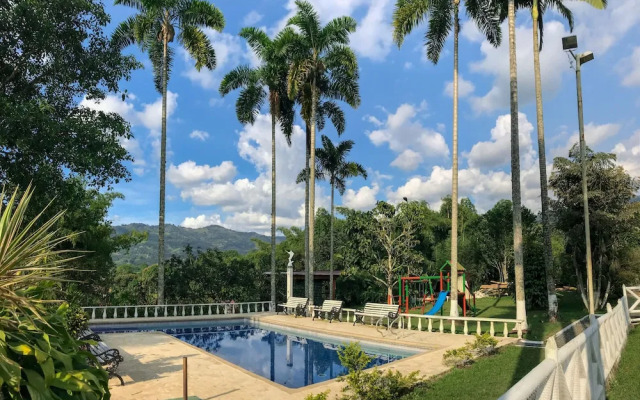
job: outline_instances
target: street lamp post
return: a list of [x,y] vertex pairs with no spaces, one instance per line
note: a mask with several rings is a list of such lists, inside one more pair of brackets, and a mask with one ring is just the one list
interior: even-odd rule
[[577,48],[577,36],[570,36],[562,39],[563,43],[563,49],[568,51],[575,61],[578,111],[580,156],[581,158],[582,186],[585,232],[585,236],[587,279],[589,307],[589,314],[595,314],[594,302],[593,283],[592,260],[588,200],[587,174],[586,155],[586,148],[584,132],[582,91],[581,84],[581,65],[586,63],[594,59],[593,53],[589,51],[582,53],[575,54],[572,50]]

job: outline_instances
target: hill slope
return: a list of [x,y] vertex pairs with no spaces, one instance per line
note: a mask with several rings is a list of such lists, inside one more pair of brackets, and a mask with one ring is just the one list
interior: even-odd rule
[[[255,238],[269,242],[270,238],[266,236],[251,232],[239,232],[215,225],[197,229],[193,229],[167,224],[165,228],[165,242],[167,259],[174,254],[181,254],[186,245],[190,245],[195,249],[205,250],[211,248],[222,250],[235,250],[244,254],[256,248],[251,239]],[[136,265],[144,264],[148,265],[157,263],[158,239],[158,226],[136,223],[113,227],[118,235],[132,231],[148,232],[148,240],[133,247],[127,252],[119,252],[114,254],[113,258],[117,265],[128,263]]]

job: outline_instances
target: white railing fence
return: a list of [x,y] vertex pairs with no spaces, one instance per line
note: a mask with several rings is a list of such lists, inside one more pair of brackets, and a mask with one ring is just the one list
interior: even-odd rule
[[607,313],[598,317],[590,315],[590,324],[585,330],[559,349],[553,336],[547,340],[545,351],[545,360],[537,366],[505,393],[499,400],[523,400],[554,399],[587,400],[593,399],[604,400],[606,383],[608,377],[618,360],[625,345],[630,324],[628,299],[625,294],[614,308],[607,304]]
[[[522,321],[514,319],[488,318],[464,317],[457,317],[433,315],[411,314],[400,314],[398,325],[399,329],[458,334],[462,334],[467,335],[471,333],[489,333],[492,337],[497,335],[506,337],[512,332],[516,334],[518,338],[522,338]],[[342,320],[346,322],[355,322],[355,309],[342,308]],[[373,323],[377,320],[365,317],[365,322]]]
[[629,311],[630,321],[633,325],[640,324],[640,287],[627,287],[623,285],[623,290],[624,294],[628,299],[629,307]]
[[151,318],[178,317],[210,316],[232,314],[244,314],[266,312],[270,312],[276,309],[270,301],[263,301],[261,302],[223,303],[189,304],[169,305],[143,305],[121,306],[108,306],[82,307],[84,311],[88,313],[90,317],[90,322],[118,319]]

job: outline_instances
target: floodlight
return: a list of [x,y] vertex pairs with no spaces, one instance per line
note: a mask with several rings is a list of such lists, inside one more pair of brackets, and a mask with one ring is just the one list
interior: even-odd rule
[[579,55],[579,60],[580,64],[584,64],[594,59],[594,54],[590,50]]
[[569,50],[574,49],[578,47],[577,40],[577,36],[573,35],[574,36],[570,36],[562,38],[563,50]]

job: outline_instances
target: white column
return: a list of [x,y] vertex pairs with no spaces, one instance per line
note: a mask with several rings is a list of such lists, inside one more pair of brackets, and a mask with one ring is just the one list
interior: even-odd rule
[[293,296],[293,265],[289,265],[288,267],[287,265],[287,287],[286,285],[287,299],[288,299]]

